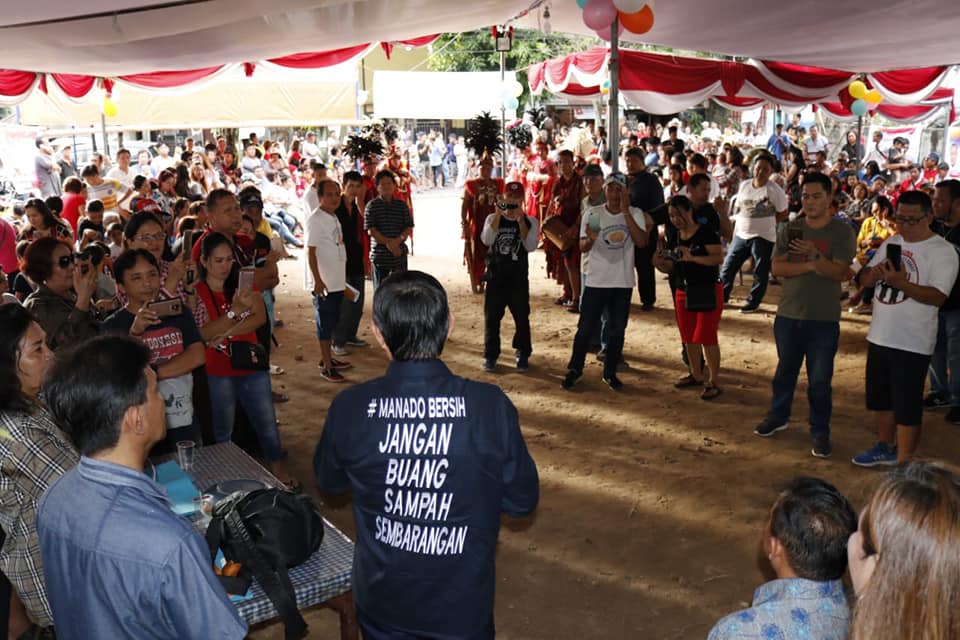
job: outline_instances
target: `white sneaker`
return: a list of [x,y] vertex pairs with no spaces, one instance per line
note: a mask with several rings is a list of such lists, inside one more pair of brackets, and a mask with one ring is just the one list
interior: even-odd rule
[[331,350],[334,355],[339,356],[345,356],[349,354],[349,353],[345,346],[336,345],[332,345]]

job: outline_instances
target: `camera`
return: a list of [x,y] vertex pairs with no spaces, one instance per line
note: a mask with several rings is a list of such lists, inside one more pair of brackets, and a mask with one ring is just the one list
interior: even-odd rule
[[518,209],[519,205],[516,203],[502,202],[498,202],[497,205],[498,208],[505,211],[506,210]]
[[674,249],[666,249],[661,252],[661,256],[666,259],[674,261],[674,262],[681,261],[682,257],[679,251]]

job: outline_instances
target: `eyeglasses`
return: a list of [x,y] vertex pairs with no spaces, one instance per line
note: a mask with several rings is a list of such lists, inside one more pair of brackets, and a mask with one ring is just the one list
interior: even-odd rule
[[66,269],[73,265],[75,261],[75,257],[73,254],[69,254],[60,257],[57,262],[58,266],[62,269]]
[[923,223],[928,217],[925,215],[919,217],[915,217],[903,216],[898,215],[894,217],[895,221],[899,224],[911,225],[915,225]]
[[140,242],[163,241],[167,235],[161,232],[162,233],[150,234],[141,234],[134,237],[134,240]]

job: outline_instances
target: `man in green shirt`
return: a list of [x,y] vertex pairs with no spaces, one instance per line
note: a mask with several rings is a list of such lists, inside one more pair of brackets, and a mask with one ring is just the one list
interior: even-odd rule
[[773,396],[769,412],[753,432],[766,438],[787,427],[798,375],[805,358],[807,362],[810,431],[813,439],[812,455],[826,459],[831,453],[829,424],[832,410],[832,381],[834,358],[838,348],[841,307],[841,283],[846,279],[855,251],[855,239],[850,226],[831,218],[832,185],[828,176],[812,172],[805,177],[801,197],[803,215],[779,229],[772,265],[772,274],[783,279],[782,295],[774,325],[774,332],[779,359],[772,384]]

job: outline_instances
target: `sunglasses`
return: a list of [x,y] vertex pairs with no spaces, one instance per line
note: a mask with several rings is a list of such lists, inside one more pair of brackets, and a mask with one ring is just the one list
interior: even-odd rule
[[69,254],[60,257],[57,262],[58,266],[62,269],[70,268],[75,262],[75,257],[73,254]]

